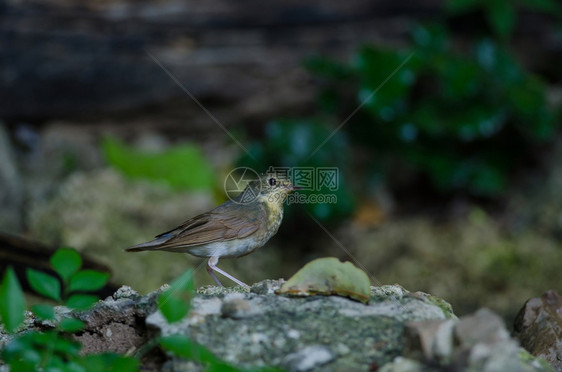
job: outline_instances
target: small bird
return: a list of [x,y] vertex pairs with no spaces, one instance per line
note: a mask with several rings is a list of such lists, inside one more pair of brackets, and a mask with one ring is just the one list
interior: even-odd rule
[[284,202],[290,192],[297,189],[284,174],[268,173],[249,183],[241,194],[229,200],[210,211],[191,218],[176,228],[157,236],[152,241],[136,245],[125,250],[130,252],[147,251],[165,251],[187,253],[199,257],[209,258],[208,262],[207,271],[220,287],[222,284],[216,276],[215,271],[244,287],[249,288],[249,286],[216,266],[220,258],[232,258],[244,256],[263,246],[272,236],[276,234],[282,221]]

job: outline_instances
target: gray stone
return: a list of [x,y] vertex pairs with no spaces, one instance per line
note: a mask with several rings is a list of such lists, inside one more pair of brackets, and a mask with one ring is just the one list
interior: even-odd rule
[[514,326],[516,336],[520,341],[522,346],[534,356],[543,358],[555,369],[562,371],[562,296],[555,291],[551,290],[539,297],[531,299],[527,301],[516,318]]
[[[280,367],[289,372],[312,371],[332,372],[381,370],[387,372],[406,372],[433,371],[437,368],[464,371],[506,371],[549,371],[548,365],[532,357],[507,336],[505,328],[493,313],[486,310],[458,320],[447,309],[442,300],[418,293],[411,293],[399,286],[372,287],[369,305],[341,297],[315,296],[296,298],[281,296],[274,293],[282,281],[267,281],[253,285],[250,292],[239,287],[202,287],[191,301],[191,309],[185,319],[169,324],[156,306],[157,298],[168,286],[141,297],[131,288],[123,287],[88,311],[73,313],[62,307],[57,308],[57,316],[72,316],[86,322],[86,329],[73,336],[83,344],[83,350],[88,353],[109,351],[133,353],[156,337],[178,334],[186,336],[207,348],[221,360],[241,368]],[[142,359],[147,370],[199,372],[202,367],[192,361],[186,361],[169,354],[159,353],[160,359]],[[46,324],[38,324],[29,313],[22,330],[50,326]],[[422,340],[417,351],[412,340],[404,339],[409,333]],[[0,330],[0,342],[5,343],[10,340]],[[457,338],[457,343],[453,345],[453,332]],[[404,332],[407,323],[408,332]]]
[[407,356],[420,359],[422,358],[427,361],[436,360],[444,362],[450,360],[451,355],[453,348],[453,332],[455,321],[449,319],[447,320],[431,320],[407,323],[405,329],[405,336],[404,355]]
[[205,371],[204,367],[194,362],[176,358],[172,358],[164,363],[161,370],[163,372],[198,372]]
[[466,347],[470,347],[478,343],[491,343],[505,341],[510,339],[509,334],[505,327],[503,320],[497,315],[488,309],[480,309],[474,314],[461,318],[455,327],[455,336],[459,343]]
[[[128,286],[122,286],[114,293],[112,297],[116,300],[120,299],[131,298],[135,298],[139,297],[139,293]],[[161,290],[163,289],[162,287]]]
[[278,280],[264,280],[259,282],[252,285],[250,290],[252,293],[264,295],[267,294],[274,294],[277,290],[278,292],[280,288],[284,283],[284,279]]
[[326,347],[317,345],[309,346],[297,352],[287,355],[284,361],[285,366],[292,371],[307,371],[321,366],[331,361],[334,357],[330,350]]
[[444,362],[449,362],[453,351],[453,334],[454,330],[455,322],[454,320],[448,319],[440,322],[440,326],[436,329],[435,338],[432,344],[432,353],[437,360]]
[[[435,367],[441,370],[496,372],[508,371],[512,372],[551,371],[550,367],[544,362],[531,356],[519,347],[518,343],[510,338],[503,322],[499,316],[487,309],[481,309],[474,314],[463,317],[457,320],[432,320],[408,323],[405,328],[404,354],[409,360],[401,360],[393,362],[388,368],[382,370],[389,372],[430,370]],[[417,360],[417,364],[410,361]]]
[[425,370],[423,364],[418,361],[402,357],[396,357],[392,362],[388,363],[378,370],[381,372],[421,372]]
[[221,313],[223,317],[229,317],[235,319],[240,319],[255,316],[262,313],[261,308],[258,304],[254,304],[257,306],[251,306],[250,302],[244,299],[242,294],[231,294],[227,295],[223,301],[221,309]]
[[[366,305],[346,298],[317,296],[301,298],[291,298],[275,295],[282,281],[267,280],[253,285],[249,294],[239,287],[224,288],[206,287],[199,290],[199,295],[192,302],[192,309],[188,320],[179,322],[173,327],[184,327],[184,322],[188,323],[188,331],[192,338],[209,348],[223,359],[245,367],[274,366],[283,366],[290,371],[296,370],[299,358],[305,348],[320,346],[328,348],[333,358],[320,367],[314,367],[313,370],[331,371],[340,370],[366,371],[374,360],[379,366],[393,359],[401,348],[401,336],[404,322],[409,320],[446,319],[446,315],[439,306],[423,297],[411,295],[408,291],[398,286],[373,287],[370,304]],[[162,331],[168,334],[169,325],[164,325]],[[295,357],[287,359],[287,354]]]

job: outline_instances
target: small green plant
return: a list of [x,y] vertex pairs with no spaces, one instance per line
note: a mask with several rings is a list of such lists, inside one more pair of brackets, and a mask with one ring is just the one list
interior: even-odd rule
[[[72,317],[57,317],[54,306],[49,304],[36,304],[31,309],[37,318],[51,322],[56,327],[45,331],[32,331],[17,333],[18,329],[25,320],[25,299],[19,282],[12,268],[7,268],[0,286],[0,321],[7,332],[15,334],[13,340],[5,346],[1,352],[1,358],[10,368],[11,372],[44,370],[48,371],[82,371],[86,372],[111,371],[138,371],[138,363],[136,359],[112,353],[84,356],[80,355],[81,345],[70,338],[70,334],[82,330],[84,326],[83,322]],[[60,248],[50,259],[51,266],[60,278],[31,269],[26,272],[30,286],[39,294],[75,310],[84,310],[97,301],[97,296],[83,293],[101,289],[107,282],[110,275],[92,270],[80,270],[82,259],[76,251],[66,248]]]
[[[100,272],[93,270],[79,270],[82,264],[82,260],[79,254],[75,250],[67,248],[62,248],[57,250],[50,260],[51,266],[60,278],[32,269],[27,269],[26,273],[28,281],[31,287],[39,294],[53,300],[70,308],[80,310],[86,309],[98,300],[97,296],[86,293],[104,288],[109,278],[109,274]],[[52,308],[45,304],[37,305],[32,308],[33,312],[39,317],[46,319],[51,319],[54,313]]]

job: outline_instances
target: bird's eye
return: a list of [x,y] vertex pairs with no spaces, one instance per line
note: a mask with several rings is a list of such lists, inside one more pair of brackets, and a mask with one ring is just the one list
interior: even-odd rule
[[268,181],[269,185],[271,186],[275,186],[276,184],[276,179],[274,178],[270,178]]

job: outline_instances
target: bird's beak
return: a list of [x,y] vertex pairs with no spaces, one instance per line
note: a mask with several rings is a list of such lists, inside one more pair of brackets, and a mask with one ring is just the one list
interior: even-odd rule
[[302,188],[303,187],[292,185],[291,185],[287,188],[292,191],[298,190],[301,190]]

